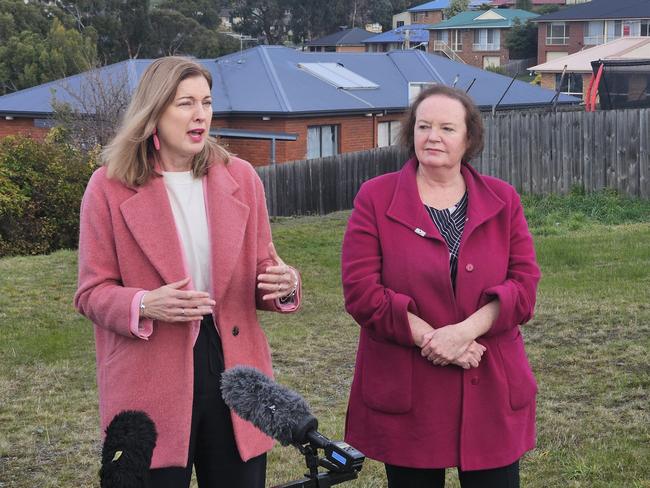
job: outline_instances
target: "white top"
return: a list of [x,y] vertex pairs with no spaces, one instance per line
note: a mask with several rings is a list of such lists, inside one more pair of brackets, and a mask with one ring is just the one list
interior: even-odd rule
[[210,266],[210,244],[202,179],[193,178],[191,171],[185,172],[163,172],[163,177],[171,205],[177,230],[180,238],[186,261],[195,291],[208,291],[212,297],[210,282],[211,271]]

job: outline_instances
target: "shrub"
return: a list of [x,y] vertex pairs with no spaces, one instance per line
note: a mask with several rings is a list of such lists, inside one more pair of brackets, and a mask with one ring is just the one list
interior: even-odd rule
[[43,143],[22,136],[11,136],[0,140],[0,256],[23,254],[41,254],[64,248],[75,248],[78,242],[79,208],[86,184],[95,166],[93,152],[85,155],[60,140],[58,131],[54,129]]

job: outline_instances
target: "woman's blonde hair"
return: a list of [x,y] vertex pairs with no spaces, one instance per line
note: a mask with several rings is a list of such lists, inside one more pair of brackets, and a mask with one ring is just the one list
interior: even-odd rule
[[[107,166],[108,177],[117,179],[130,186],[144,185],[155,174],[153,155],[155,150],[152,136],[160,118],[165,110],[173,101],[179,84],[185,79],[200,76],[204,77],[212,89],[212,78],[209,71],[192,59],[176,56],[170,56],[157,59],[146,69],[124,115],[120,126],[114,138],[103,150],[101,155],[102,163]],[[201,152],[195,155],[192,162],[192,172],[195,177],[206,175],[208,166],[215,160],[221,160],[224,164],[229,161],[230,154],[211,137],[207,137],[205,145]]]

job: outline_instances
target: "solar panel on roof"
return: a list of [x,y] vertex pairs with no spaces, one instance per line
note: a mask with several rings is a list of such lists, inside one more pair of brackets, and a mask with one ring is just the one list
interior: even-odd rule
[[376,89],[380,86],[337,63],[299,63],[298,67],[306,71],[316,77],[341,89]]

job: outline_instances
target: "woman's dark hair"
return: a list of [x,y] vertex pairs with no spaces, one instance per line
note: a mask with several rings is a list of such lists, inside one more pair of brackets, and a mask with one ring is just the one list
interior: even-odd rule
[[463,106],[465,110],[465,120],[467,131],[467,148],[463,157],[463,161],[467,162],[482,152],[483,146],[483,136],[484,130],[481,115],[473,101],[464,91],[444,85],[435,85],[421,91],[406,113],[401,126],[399,138],[401,145],[407,148],[411,157],[415,155],[414,138],[414,131],[416,120],[416,113],[419,106],[424,100],[432,96],[444,96],[451,99],[459,101]]

